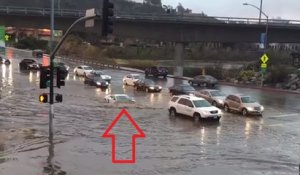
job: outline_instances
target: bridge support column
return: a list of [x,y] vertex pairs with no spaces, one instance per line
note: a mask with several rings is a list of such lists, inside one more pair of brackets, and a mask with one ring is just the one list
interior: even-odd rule
[[182,43],[176,43],[175,48],[175,53],[174,58],[175,56],[175,63],[174,67],[175,67],[174,71],[174,75],[177,76],[183,76],[184,58],[183,59],[184,51],[184,44]]

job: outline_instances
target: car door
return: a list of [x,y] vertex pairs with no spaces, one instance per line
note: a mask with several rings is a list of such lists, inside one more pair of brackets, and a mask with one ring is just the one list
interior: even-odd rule
[[238,97],[234,96],[232,98],[232,106],[231,104],[232,107],[231,108],[235,110],[239,110],[240,103],[240,99]]
[[186,99],[185,102],[184,111],[185,115],[189,116],[193,116],[194,110],[194,106],[191,100]]
[[180,99],[179,100],[176,106],[176,112],[181,114],[186,115],[185,113],[185,109],[186,99],[182,98]]

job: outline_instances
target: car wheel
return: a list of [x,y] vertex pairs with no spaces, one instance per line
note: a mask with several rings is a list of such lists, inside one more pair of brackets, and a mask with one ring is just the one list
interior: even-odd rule
[[167,78],[167,75],[162,76],[165,78],[163,79]]
[[215,100],[214,102],[213,100],[212,105],[217,107],[217,104]]
[[248,112],[246,108],[243,108],[242,110],[242,114],[243,116],[247,116],[248,114]]
[[196,113],[192,116],[194,117],[194,120],[197,124],[199,122],[201,118],[200,114]]
[[173,108],[170,108],[169,113],[170,117],[176,117],[177,113],[175,108],[171,107]]
[[76,70],[75,75],[78,76],[78,72]]
[[225,112],[230,112],[230,109],[228,105],[226,104],[225,103],[224,108]]

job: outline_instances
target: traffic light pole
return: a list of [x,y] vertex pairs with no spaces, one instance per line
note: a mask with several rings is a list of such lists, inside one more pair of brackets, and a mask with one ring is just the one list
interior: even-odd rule
[[[59,43],[58,43],[52,51],[50,55],[50,92],[49,94],[50,98],[50,102],[49,121],[49,137],[52,138],[53,138],[53,126],[54,108],[53,106],[54,102],[54,79],[54,63],[55,55],[63,43],[70,32],[74,27],[74,26],[80,22],[85,21],[90,19],[94,19],[98,17],[99,16],[96,15],[92,16],[85,16],[78,19],[71,25],[63,36]],[[52,31],[52,36],[53,34],[53,29]],[[52,45],[53,47],[53,42]]]

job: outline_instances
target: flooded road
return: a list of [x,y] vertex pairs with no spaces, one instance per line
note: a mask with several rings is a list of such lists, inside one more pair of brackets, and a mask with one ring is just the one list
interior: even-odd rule
[[[85,174],[92,175],[125,175],[129,174],[148,175],[160,174],[167,175],[180,175],[185,174],[192,175],[207,174],[211,175],[226,174],[236,175],[245,174],[283,174],[299,174],[300,152],[300,95],[272,92],[226,86],[218,87],[226,93],[241,93],[253,96],[265,107],[264,117],[244,117],[238,114],[226,113],[219,123],[204,122],[196,124],[188,117],[169,118],[167,109],[170,98],[167,88],[175,83],[173,79],[161,80],[156,80],[163,88],[162,93],[153,93],[137,92],[131,87],[123,86],[122,81],[123,76],[131,72],[115,70],[104,70],[107,74],[112,76],[112,82],[110,88],[104,91],[83,84],[83,79],[76,76],[71,72],[67,78],[65,87],[55,91],[64,95],[63,103],[55,104],[54,138],[49,145],[48,132],[48,105],[40,103],[38,99],[39,94],[48,91],[39,89],[39,72],[33,72],[23,73],[19,71],[18,64],[23,58],[29,57],[32,54],[14,50],[10,58],[13,63],[9,66],[1,65],[0,74],[1,95],[0,104],[0,175],[43,175],[62,174],[79,175]],[[135,98],[137,104],[133,106],[128,106],[127,110],[146,134],[146,138],[137,139],[136,164],[111,164],[111,139],[105,139],[101,137],[107,127],[123,108],[105,103],[104,96],[110,93],[125,93]],[[130,140],[126,139],[126,131],[132,130],[131,126],[122,121],[116,132],[120,135],[117,149],[119,158],[126,158],[130,149]],[[72,71],[76,63],[68,62]]]

